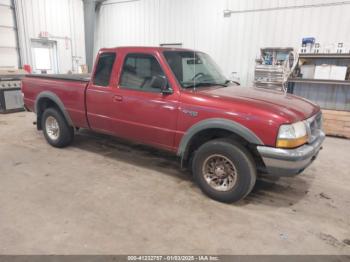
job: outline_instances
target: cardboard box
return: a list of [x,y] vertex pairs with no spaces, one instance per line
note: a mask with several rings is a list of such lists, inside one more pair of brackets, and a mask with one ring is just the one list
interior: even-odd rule
[[331,68],[330,75],[329,79],[334,80],[345,80],[347,70],[347,66],[340,66],[332,65]]
[[314,78],[315,70],[315,65],[302,65],[300,69],[301,75],[302,73],[302,78],[307,79],[312,79]]
[[318,65],[315,67],[315,71],[314,78],[317,79],[321,79],[328,80],[330,79],[330,75],[331,69],[332,66],[327,64],[322,64],[324,65]]

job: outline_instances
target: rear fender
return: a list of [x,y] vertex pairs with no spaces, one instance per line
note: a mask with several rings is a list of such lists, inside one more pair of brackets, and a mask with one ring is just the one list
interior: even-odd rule
[[37,97],[35,103],[35,112],[37,115],[37,126],[38,130],[41,130],[41,120],[42,114],[44,110],[42,108],[42,104],[45,100],[47,101],[48,100],[55,104],[57,107],[62,113],[67,122],[70,126],[74,127],[74,126],[73,122],[69,114],[65,108],[63,103],[59,97],[55,94],[53,92],[47,91],[42,91]]

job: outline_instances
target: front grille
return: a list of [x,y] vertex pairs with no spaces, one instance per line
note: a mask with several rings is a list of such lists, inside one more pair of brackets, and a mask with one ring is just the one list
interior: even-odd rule
[[322,114],[321,112],[316,115],[306,120],[309,137],[309,143],[311,143],[319,136],[320,132],[321,129],[322,131]]

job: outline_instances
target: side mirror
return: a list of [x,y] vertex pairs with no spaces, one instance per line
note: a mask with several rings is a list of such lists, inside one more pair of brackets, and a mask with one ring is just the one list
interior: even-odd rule
[[165,95],[174,93],[173,92],[173,90],[169,85],[166,77],[161,75],[158,75],[154,77],[152,81],[152,87],[160,89],[161,93]]
[[173,89],[168,85],[168,82],[166,85],[161,88],[161,93],[164,95],[169,95],[173,93]]

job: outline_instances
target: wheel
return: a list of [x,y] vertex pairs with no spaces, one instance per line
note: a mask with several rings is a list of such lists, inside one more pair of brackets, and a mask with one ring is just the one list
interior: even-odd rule
[[246,149],[237,142],[226,139],[217,139],[205,143],[196,151],[193,159],[192,166],[193,174],[196,181],[203,192],[210,197],[215,200],[222,202],[230,203],[238,201],[242,199],[249,194],[255,185],[256,177],[256,168],[253,158],[247,149]]
[[58,148],[64,147],[70,144],[73,140],[74,135],[74,131],[73,127],[69,126],[65,119],[59,110],[55,108],[49,108],[44,111],[42,118],[42,125],[44,135],[46,139],[49,144],[55,147],[60,147]]

